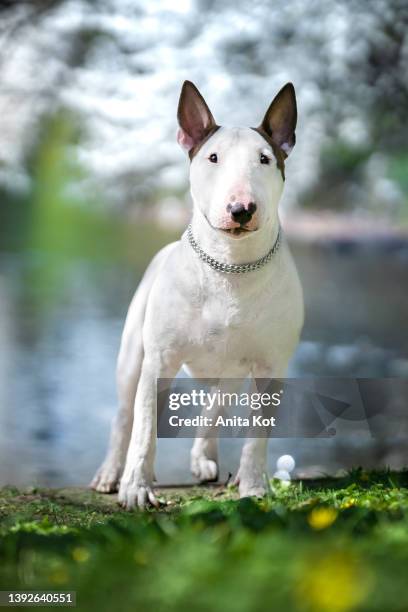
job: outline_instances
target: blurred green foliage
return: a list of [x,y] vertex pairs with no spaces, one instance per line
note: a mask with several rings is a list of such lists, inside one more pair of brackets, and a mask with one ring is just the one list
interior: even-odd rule
[[356,470],[343,479],[293,483],[287,488],[272,480],[273,493],[263,500],[237,499],[235,489],[197,489],[189,493],[176,492],[166,497],[169,502],[161,511],[127,513],[115,507],[110,498],[90,492],[70,496],[69,491],[33,491],[22,493],[14,489],[3,489],[0,495],[0,589],[27,589],[76,590],[79,610],[215,610],[230,611],[268,610],[345,612],[351,610],[389,612],[406,610],[408,603],[408,584],[406,578],[408,555],[408,473],[372,473]]
[[126,269],[134,270],[135,278],[133,289],[153,255],[164,245],[176,238],[174,233],[165,231],[146,221],[132,221],[110,210],[100,193],[94,192],[91,197],[83,185],[87,178],[75,156],[72,147],[80,136],[78,121],[67,112],[60,111],[44,120],[39,138],[28,159],[30,174],[30,188],[23,196],[4,192],[0,215],[0,252],[21,253],[30,264],[24,267],[23,291],[25,296],[29,295],[35,311],[42,317],[48,317],[49,307],[64,298],[72,266],[82,261],[88,261],[100,270],[105,266],[119,265]]
[[[136,255],[131,251],[134,240],[133,230],[137,229],[123,217],[108,211],[101,193],[95,193],[91,199],[87,190],[81,189],[82,183],[87,179],[73,155],[71,147],[77,136],[77,124],[68,113],[60,112],[45,122],[42,137],[30,163],[32,176],[32,190],[29,204],[31,211],[31,235],[27,245],[28,249],[52,254],[57,267],[64,259],[83,258],[105,261],[123,261]],[[137,237],[142,242],[139,256],[143,257],[143,242],[147,237],[145,229]],[[72,189],[77,184],[77,191]]]
[[100,261],[126,261],[146,265],[152,254],[173,237],[173,233],[158,230],[144,221],[139,224],[109,210],[101,192],[90,195],[83,185],[87,178],[74,154],[72,147],[80,136],[77,120],[65,111],[60,111],[44,121],[38,142],[30,154],[28,164],[30,170],[31,188],[25,195],[17,195],[3,191],[3,201],[0,210],[0,249],[11,251],[18,250],[52,255],[55,268],[74,258],[87,258]]
[[358,179],[365,163],[369,158],[372,152],[369,148],[351,146],[341,140],[332,142],[327,146],[322,149],[321,157],[324,159],[326,176],[328,181],[335,185],[346,180],[354,180]]
[[[392,183],[392,187],[386,187],[389,191],[382,194],[376,193],[372,186],[373,178],[367,170],[370,162],[379,151],[375,151],[371,146],[352,145],[340,138],[330,140],[322,148],[320,154],[321,161],[318,181],[308,190],[303,194],[302,203],[306,209],[329,209],[341,212],[349,212],[359,208],[368,211],[380,213],[382,218],[387,217],[392,218],[394,222],[406,224],[408,217],[408,155],[403,151],[390,153],[386,156],[381,156],[381,164],[384,168],[384,179],[389,179]],[[398,204],[395,206],[395,189],[397,193]]]
[[404,194],[406,199],[407,205],[406,209],[408,209],[408,153],[401,153],[400,155],[392,157],[389,162],[389,174],[390,178],[396,182]]

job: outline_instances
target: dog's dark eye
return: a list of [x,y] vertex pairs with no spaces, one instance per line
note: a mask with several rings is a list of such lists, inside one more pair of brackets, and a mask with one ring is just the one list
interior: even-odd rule
[[209,156],[209,160],[213,163],[217,163],[218,162],[218,158],[216,153],[214,153]]
[[266,155],[262,154],[260,156],[260,163],[263,164],[269,164],[269,159]]

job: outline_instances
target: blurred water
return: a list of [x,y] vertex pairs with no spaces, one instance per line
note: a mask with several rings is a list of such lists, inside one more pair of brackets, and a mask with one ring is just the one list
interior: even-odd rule
[[[54,256],[31,252],[1,254],[0,261],[0,484],[82,485],[88,483],[105,452],[109,427],[116,403],[114,372],[121,331],[127,307],[142,272],[142,265],[119,262],[109,264],[82,259],[70,260],[58,267],[58,276],[48,274]],[[406,284],[408,262],[405,249],[359,249],[353,252],[338,246],[298,246],[294,250],[305,290],[307,316],[303,339],[291,366],[292,376],[336,375],[343,376],[408,376],[408,341],[403,323],[408,311]],[[356,461],[374,464],[390,459],[397,465],[407,459],[395,440],[378,448],[369,440],[358,439],[352,453],[344,451],[345,440],[278,440],[270,444],[270,464],[273,471],[275,458],[284,452],[294,454],[301,472],[311,467],[333,472]],[[189,452],[191,440],[159,440],[157,474],[160,482],[189,482]],[[222,477],[236,470],[241,442],[222,441]]]

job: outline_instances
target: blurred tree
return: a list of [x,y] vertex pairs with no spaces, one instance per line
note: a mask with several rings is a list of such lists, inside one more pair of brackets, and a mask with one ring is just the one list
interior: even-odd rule
[[[41,119],[64,107],[80,118],[83,131],[75,150],[79,162],[100,185],[113,205],[129,205],[163,191],[179,191],[186,185],[185,162],[174,143],[176,103],[181,83],[186,78],[194,79],[207,97],[219,122],[252,125],[259,120],[272,95],[286,80],[294,80],[298,93],[300,114],[297,151],[290,159],[292,197],[300,202],[305,189],[314,205],[327,200],[327,189],[336,182],[336,206],[341,207],[344,197],[352,208],[358,204],[362,189],[353,189],[366,181],[366,168],[372,155],[380,152],[392,162],[398,157],[406,160],[408,85],[406,79],[408,47],[408,6],[405,0],[338,0],[274,3],[256,0],[249,5],[242,0],[218,3],[213,0],[183,0],[177,3],[117,0],[92,1],[46,0],[29,1],[1,2],[2,22],[0,29],[0,128],[5,146],[0,153],[0,182],[16,187],[28,174],[27,155],[39,139]],[[398,186],[400,171],[388,174]],[[319,176],[311,195],[312,177]],[[316,155],[320,158],[317,174]]]

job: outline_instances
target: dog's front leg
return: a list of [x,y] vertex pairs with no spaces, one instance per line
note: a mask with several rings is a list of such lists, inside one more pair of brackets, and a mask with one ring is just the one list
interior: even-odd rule
[[235,481],[239,486],[239,491],[240,497],[245,497],[252,496],[261,497],[266,493],[265,484],[265,479],[267,476],[267,444],[268,440],[265,436],[264,438],[255,438],[247,439],[245,443],[242,451],[239,470]]
[[154,467],[157,427],[157,407],[156,402],[157,378],[164,377],[171,378],[176,374],[178,367],[171,368],[162,366],[158,360],[144,358],[134,406],[134,417],[131,437],[126,460],[125,468],[120,485],[118,499],[120,504],[129,510],[135,507],[143,508],[150,504],[158,506],[158,502],[153,492]]
[[[265,495],[266,491],[265,482],[267,478],[267,457],[268,439],[266,436],[261,438],[251,438],[247,439],[243,447],[239,468],[235,483],[239,485],[239,491],[240,497],[245,497],[252,496],[261,497]],[[255,378],[282,378],[287,369],[287,362],[286,360],[280,368],[257,368],[252,371]]]

